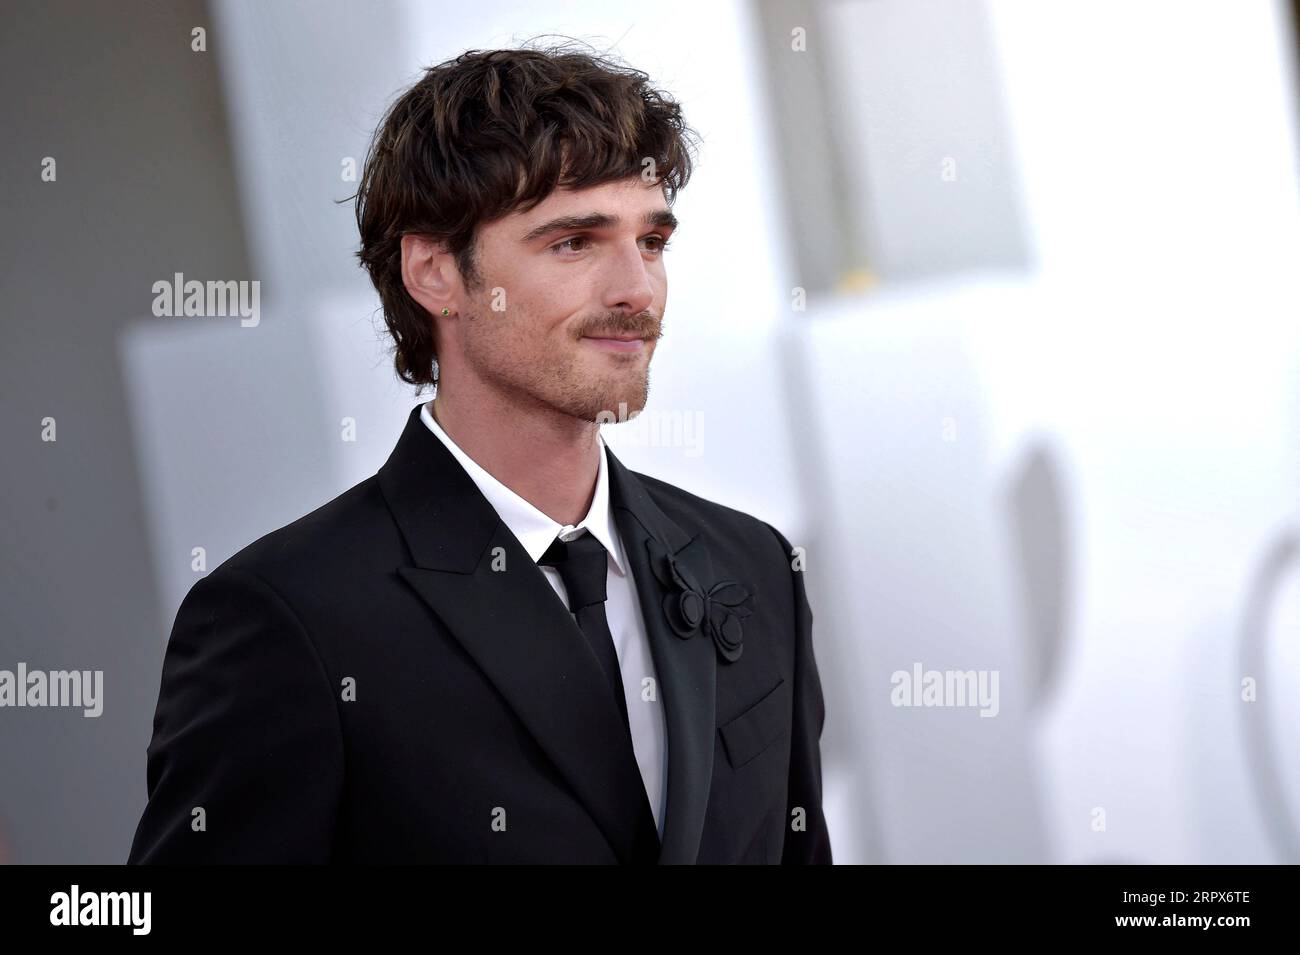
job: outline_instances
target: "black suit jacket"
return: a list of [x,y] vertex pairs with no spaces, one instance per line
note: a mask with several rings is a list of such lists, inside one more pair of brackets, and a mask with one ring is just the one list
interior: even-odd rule
[[[819,742],[825,715],[802,572],[791,570],[791,545],[772,525],[627,469],[609,453],[611,505],[635,580],[659,682],[667,729],[667,790],[662,844],[652,824],[645,844],[646,796],[629,739],[594,654],[555,591],[458,462],[420,419],[416,405],[394,450],[379,472],[318,509],[252,543],[196,583],[180,606],[165,654],[147,765],[148,800],[130,850],[131,863],[275,862],[614,863],[830,863],[831,853],[823,812]],[[671,627],[664,603],[674,590],[660,583],[649,564],[656,547],[673,554],[686,549],[705,581],[738,580],[754,597],[737,660],[728,663],[707,631],[683,638]]]

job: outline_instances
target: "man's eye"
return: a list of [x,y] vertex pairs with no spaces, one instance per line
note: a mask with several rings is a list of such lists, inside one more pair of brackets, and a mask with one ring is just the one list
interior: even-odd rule
[[551,247],[551,252],[565,251],[566,249],[570,251],[580,251],[580,249],[571,247],[571,243],[581,243],[589,241],[585,236],[576,236],[565,240]]
[[[550,247],[550,251],[555,254],[567,252],[579,252],[585,249],[590,240],[587,236],[574,236]],[[650,243],[648,250],[654,253],[662,253],[670,247],[670,240],[658,235],[651,235],[641,241]]]

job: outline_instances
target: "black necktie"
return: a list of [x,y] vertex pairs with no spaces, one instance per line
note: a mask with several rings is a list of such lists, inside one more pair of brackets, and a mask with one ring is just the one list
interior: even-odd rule
[[630,740],[631,732],[620,667],[605,611],[608,551],[590,532],[586,532],[568,542],[557,537],[539,560],[539,565],[554,566],[560,574],[568,594],[569,608],[601,665],[614,696]]
[[[539,565],[556,567],[568,593],[569,607],[606,675],[608,684],[615,697],[627,733],[629,752],[635,757],[620,667],[605,610],[608,552],[592,534],[585,532],[568,542],[557,537],[539,560]],[[660,850],[660,839],[647,793],[642,787],[640,805],[636,811],[636,828],[631,861],[640,864],[655,864]]]

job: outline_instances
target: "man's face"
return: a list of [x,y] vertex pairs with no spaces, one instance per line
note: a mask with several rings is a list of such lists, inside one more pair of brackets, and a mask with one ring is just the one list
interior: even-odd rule
[[579,190],[558,189],[527,213],[516,213],[479,228],[476,258],[481,285],[467,292],[471,303],[458,326],[467,365],[475,375],[519,403],[549,407],[585,421],[596,421],[601,411],[623,418],[645,408],[649,366],[661,329],[668,287],[662,248],[676,225],[659,185],[634,178]]

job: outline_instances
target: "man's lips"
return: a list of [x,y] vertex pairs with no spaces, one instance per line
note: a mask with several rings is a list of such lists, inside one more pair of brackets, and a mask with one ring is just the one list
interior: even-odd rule
[[627,352],[634,352],[640,350],[645,345],[645,339],[640,336],[616,335],[618,336],[583,336],[585,340],[596,346],[611,350]]

